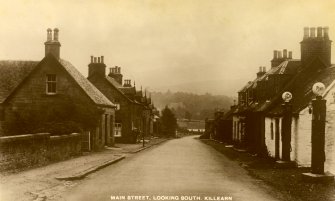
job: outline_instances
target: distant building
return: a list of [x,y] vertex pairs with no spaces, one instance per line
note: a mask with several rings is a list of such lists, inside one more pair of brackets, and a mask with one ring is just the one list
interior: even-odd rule
[[151,98],[147,98],[145,94],[143,97],[142,91],[136,91],[136,87],[131,85],[131,80],[126,79],[123,84],[123,76],[121,73],[121,67],[116,66],[110,69],[109,75],[106,75],[106,66],[104,63],[104,57],[99,58],[91,57],[91,62],[88,67],[89,67],[88,80],[94,85],[111,101],[117,105],[117,109],[115,119],[115,137],[118,142],[131,143],[135,143],[139,137],[143,134],[147,136],[153,133],[152,123],[153,121],[153,116],[152,112],[153,106],[151,102]]

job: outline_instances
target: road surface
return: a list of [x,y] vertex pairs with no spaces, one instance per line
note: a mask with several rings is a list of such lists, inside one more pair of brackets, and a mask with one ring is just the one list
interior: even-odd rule
[[260,181],[249,176],[246,170],[239,166],[237,162],[231,161],[223,155],[194,137],[194,136],[171,140],[160,145],[131,156],[120,162],[97,172],[91,175],[75,187],[67,191],[62,195],[65,200],[73,201],[112,200],[171,200],[175,199],[200,200],[213,200],[256,201],[267,201],[278,200],[269,193],[271,189],[265,185]]

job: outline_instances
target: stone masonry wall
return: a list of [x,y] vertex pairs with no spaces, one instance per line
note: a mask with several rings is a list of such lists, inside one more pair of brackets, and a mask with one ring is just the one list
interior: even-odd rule
[[69,134],[71,135],[56,136],[52,136],[48,133],[39,133],[37,134],[31,134],[11,136],[0,137],[0,171],[5,171],[26,168],[34,166],[44,165],[51,162],[63,160],[71,157],[77,155],[81,155],[81,135],[77,133]]

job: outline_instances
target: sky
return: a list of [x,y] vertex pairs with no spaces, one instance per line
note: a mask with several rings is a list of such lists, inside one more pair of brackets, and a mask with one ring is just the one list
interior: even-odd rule
[[[293,58],[300,59],[300,42],[303,36],[303,27],[329,26],[330,39],[335,39],[335,1],[295,0],[156,0],[97,0],[93,1],[75,0],[45,0],[41,1],[25,0],[0,0],[0,60],[41,60],[44,56],[44,46],[47,28],[59,28],[59,39],[61,43],[61,57],[71,62],[83,75],[87,76],[87,66],[90,61],[90,56],[104,56],[107,67],[120,66],[125,79],[135,80],[137,88],[141,86],[152,91],[163,91],[170,88],[174,91],[179,90],[198,93],[208,93],[236,96],[237,91],[250,80],[255,79],[259,66],[265,66],[269,69],[274,50],[288,49],[293,52]],[[334,62],[334,53],[331,58]]]

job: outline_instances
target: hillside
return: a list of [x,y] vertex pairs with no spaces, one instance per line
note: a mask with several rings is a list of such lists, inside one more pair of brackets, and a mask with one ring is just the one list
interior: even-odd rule
[[233,98],[223,95],[212,95],[208,93],[201,95],[191,93],[181,92],[172,92],[168,91],[163,93],[161,92],[154,92],[150,95],[152,95],[152,99],[155,105],[159,110],[163,109],[167,104],[173,111],[180,120],[184,118],[189,119],[197,119],[199,120],[207,118],[213,118],[213,112],[217,109],[221,109],[228,110],[233,103]]

